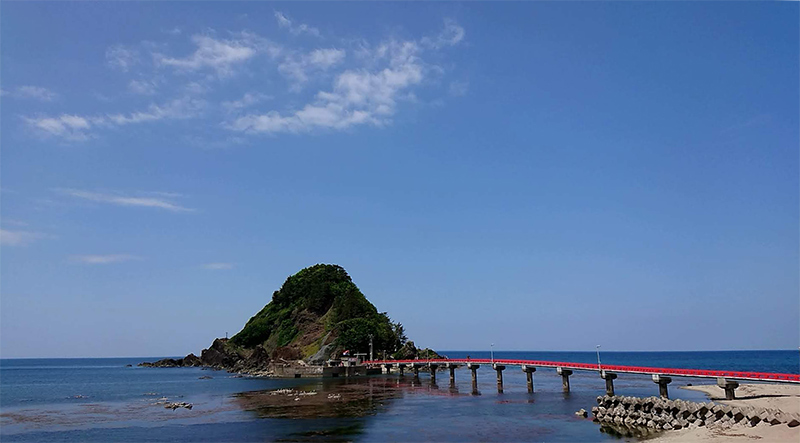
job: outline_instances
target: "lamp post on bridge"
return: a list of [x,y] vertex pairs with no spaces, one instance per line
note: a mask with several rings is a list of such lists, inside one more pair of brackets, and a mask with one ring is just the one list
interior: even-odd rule
[[370,361],[373,361],[373,334],[369,334],[370,342]]
[[601,346],[600,345],[596,345],[597,358],[598,364],[598,370],[602,372],[600,357],[599,350]]
[[492,365],[494,364],[493,351],[493,349],[494,343],[491,343],[491,351],[490,349],[491,359]]

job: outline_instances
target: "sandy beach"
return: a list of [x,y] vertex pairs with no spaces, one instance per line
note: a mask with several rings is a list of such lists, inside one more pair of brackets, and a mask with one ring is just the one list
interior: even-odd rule
[[[791,428],[784,424],[772,426],[765,423],[753,427],[737,425],[733,426],[713,426],[667,432],[649,441],[658,442],[725,442],[752,441],[756,440],[764,442],[800,442],[800,426]],[[764,384],[743,384],[736,391],[737,399],[728,401],[724,399],[724,391],[716,385],[686,386],[681,388],[703,392],[714,402],[736,406],[747,406],[778,409],[786,413],[795,414],[800,413],[800,386],[792,385]]]

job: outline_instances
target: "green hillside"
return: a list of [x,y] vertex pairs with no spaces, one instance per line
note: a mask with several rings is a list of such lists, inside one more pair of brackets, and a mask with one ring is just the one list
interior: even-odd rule
[[242,330],[230,339],[233,344],[245,348],[253,348],[261,344],[272,356],[288,359],[324,359],[345,349],[355,352],[368,352],[370,336],[373,335],[373,347],[376,357],[385,351],[389,354],[402,348],[407,341],[401,324],[392,322],[386,313],[381,313],[369,302],[342,267],[335,265],[319,264],[304,269],[287,279],[279,290],[273,293],[272,301],[248,321]]

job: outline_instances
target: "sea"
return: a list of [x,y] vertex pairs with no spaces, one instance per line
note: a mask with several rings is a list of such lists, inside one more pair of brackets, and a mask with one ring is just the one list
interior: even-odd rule
[[[561,379],[553,369],[541,368],[534,375],[535,393],[527,393],[525,373],[511,366],[504,373],[504,393],[497,393],[495,372],[486,366],[478,371],[480,395],[472,395],[470,372],[464,368],[457,371],[455,386],[450,386],[448,372],[440,372],[435,385],[424,372],[420,377],[390,375],[329,379],[272,379],[244,377],[226,372],[197,368],[148,368],[135,366],[142,361],[154,361],[164,357],[130,358],[0,359],[0,442],[145,442],[392,441],[495,442],[552,441],[636,441],[636,437],[623,437],[606,432],[595,423],[574,413],[581,409],[590,410],[604,390],[604,383],[595,372],[574,371],[569,394],[562,392]],[[800,352],[778,351],[660,352],[601,352],[602,363],[639,366],[791,373],[800,373]],[[524,359],[594,363],[597,359],[596,352],[497,352],[492,353],[496,359]],[[620,374],[615,383],[616,395],[657,396],[658,388],[648,376]],[[679,388],[691,384],[710,384],[715,380],[673,377],[669,397],[705,402],[704,394]],[[490,358],[490,352],[443,351],[449,358]],[[192,408],[165,409],[165,402],[191,402]]]

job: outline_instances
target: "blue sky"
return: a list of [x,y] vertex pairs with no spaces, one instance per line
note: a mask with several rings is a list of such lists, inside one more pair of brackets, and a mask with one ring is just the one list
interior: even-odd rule
[[649,350],[790,349],[800,345],[798,230],[798,53],[798,4],[685,2],[516,3],[4,2],[0,19],[2,43],[0,133],[2,142],[0,351],[3,357],[146,356],[196,354],[216,337],[237,332],[290,274],[315,263],[341,264],[377,308],[403,323],[417,344],[443,349],[570,350]]

